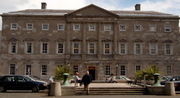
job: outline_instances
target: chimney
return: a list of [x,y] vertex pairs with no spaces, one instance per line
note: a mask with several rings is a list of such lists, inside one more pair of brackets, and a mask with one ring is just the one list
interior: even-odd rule
[[141,5],[140,4],[136,4],[135,7],[135,11],[140,11],[141,9]]
[[41,9],[46,9],[47,4],[45,3],[47,2],[42,2],[41,5]]

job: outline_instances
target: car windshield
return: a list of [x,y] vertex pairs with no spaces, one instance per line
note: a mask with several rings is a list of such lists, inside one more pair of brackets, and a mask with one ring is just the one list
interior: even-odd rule
[[24,77],[26,81],[32,81],[33,79],[29,77],[26,76]]
[[39,77],[35,76],[28,76],[30,79],[31,77],[31,79],[36,81],[37,80],[41,80]]

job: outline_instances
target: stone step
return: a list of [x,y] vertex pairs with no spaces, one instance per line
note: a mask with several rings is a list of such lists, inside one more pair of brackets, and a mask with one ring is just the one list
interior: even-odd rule
[[[125,87],[126,88],[122,87],[90,87],[89,90],[89,94],[92,95],[143,95],[144,93],[144,91],[145,89],[141,87],[133,88],[135,87],[127,87],[129,88]],[[78,87],[77,89],[76,87],[76,94],[83,94],[85,92],[83,88],[82,87]]]

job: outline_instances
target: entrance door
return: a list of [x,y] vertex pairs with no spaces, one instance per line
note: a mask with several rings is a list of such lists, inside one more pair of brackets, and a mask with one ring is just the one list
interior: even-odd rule
[[88,70],[89,70],[89,74],[92,76],[92,80],[95,80],[95,76],[96,72],[95,67],[89,67]]

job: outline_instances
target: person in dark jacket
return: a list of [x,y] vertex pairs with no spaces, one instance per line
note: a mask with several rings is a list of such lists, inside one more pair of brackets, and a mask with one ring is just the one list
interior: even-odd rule
[[81,83],[81,85],[84,84],[84,91],[86,91],[87,96],[89,93],[89,85],[92,81],[92,79],[90,75],[89,76],[89,71],[87,71],[85,75],[83,77]]

